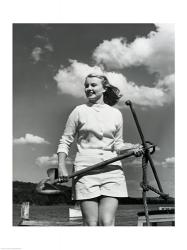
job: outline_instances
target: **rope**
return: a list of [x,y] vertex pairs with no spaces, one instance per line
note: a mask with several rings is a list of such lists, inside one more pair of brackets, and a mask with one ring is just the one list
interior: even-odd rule
[[148,209],[146,193],[147,192],[150,190],[158,194],[163,198],[165,199],[169,198],[169,195],[162,192],[155,188],[150,185],[147,184],[147,170],[148,158],[146,154],[146,149],[145,151],[142,158],[142,166],[143,174],[142,178],[143,180],[140,184],[141,188],[142,186],[143,192],[142,190],[142,195],[144,207],[145,216],[146,220],[146,226],[150,226],[149,214]]
[[144,207],[146,222],[146,226],[150,226],[149,216],[148,209],[147,200],[146,195],[146,191],[143,190],[142,193]]
[[161,192],[155,188],[149,185],[144,186],[143,183],[140,183],[140,185],[145,191],[145,188],[147,192],[148,191],[150,190],[158,194],[164,199],[168,199],[169,197],[169,195],[162,192]]
[[150,226],[149,216],[147,202],[146,193],[149,189],[147,187],[147,166],[148,160],[145,153],[144,152],[142,159],[142,166],[143,172],[143,176],[142,180],[143,178],[142,189],[143,187],[142,195],[144,207],[146,222],[146,226]]

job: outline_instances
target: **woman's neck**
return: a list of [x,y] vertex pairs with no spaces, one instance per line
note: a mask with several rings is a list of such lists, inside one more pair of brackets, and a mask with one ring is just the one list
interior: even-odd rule
[[91,104],[105,104],[103,98],[103,96],[100,96],[102,97],[97,100],[92,100],[94,101],[91,100],[87,101]]

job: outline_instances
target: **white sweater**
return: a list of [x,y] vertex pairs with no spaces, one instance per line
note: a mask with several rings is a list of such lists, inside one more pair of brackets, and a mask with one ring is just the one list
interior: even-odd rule
[[[66,153],[68,155],[70,147],[76,135],[77,135],[77,153],[75,159],[74,165],[76,170],[92,165],[117,156],[117,152],[121,149],[130,148],[132,144],[123,142],[123,118],[121,112],[117,109],[106,104],[91,104],[87,104],[79,105],[72,111],[67,121],[64,132],[60,140],[58,147],[57,153],[62,152]],[[121,162],[118,161],[111,164],[121,166]]]

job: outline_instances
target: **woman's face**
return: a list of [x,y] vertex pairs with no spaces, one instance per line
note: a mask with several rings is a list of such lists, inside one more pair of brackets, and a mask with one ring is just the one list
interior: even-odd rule
[[96,77],[88,77],[85,83],[85,93],[87,97],[90,102],[95,102],[101,98],[102,97],[104,92],[105,92],[105,90],[102,83],[102,79],[100,79]]

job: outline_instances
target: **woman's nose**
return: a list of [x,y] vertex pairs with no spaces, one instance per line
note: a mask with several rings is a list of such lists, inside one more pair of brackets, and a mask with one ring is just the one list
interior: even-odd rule
[[92,90],[92,88],[93,87],[89,86],[85,89],[90,90]]

